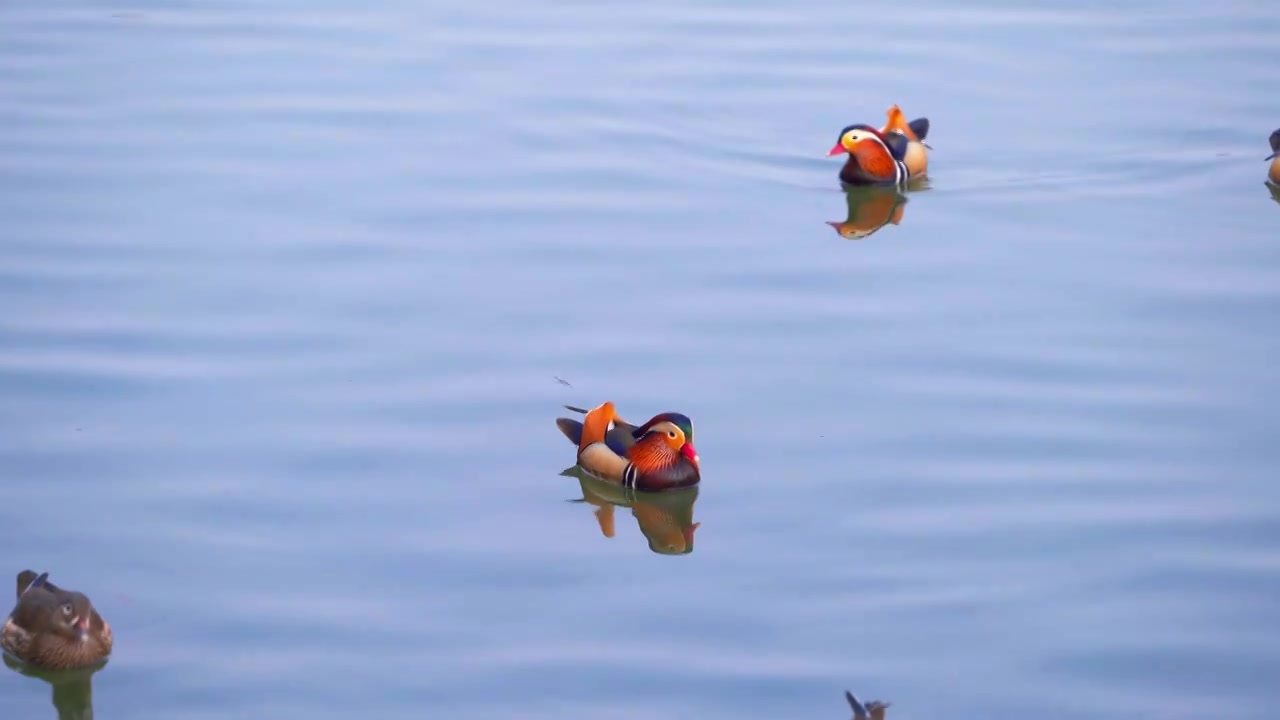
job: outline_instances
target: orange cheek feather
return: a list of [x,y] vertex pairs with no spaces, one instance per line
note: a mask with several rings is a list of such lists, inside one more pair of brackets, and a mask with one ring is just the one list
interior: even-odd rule
[[892,178],[896,176],[896,164],[893,159],[883,147],[871,141],[865,141],[858,144],[855,149],[858,162],[862,169],[869,174],[884,178]]

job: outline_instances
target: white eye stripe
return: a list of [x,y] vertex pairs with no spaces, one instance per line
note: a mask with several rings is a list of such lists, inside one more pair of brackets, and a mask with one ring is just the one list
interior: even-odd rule
[[892,154],[887,145],[881,138],[873,133],[860,130],[856,130],[848,132],[845,137],[851,145],[863,140],[870,140],[875,142]]

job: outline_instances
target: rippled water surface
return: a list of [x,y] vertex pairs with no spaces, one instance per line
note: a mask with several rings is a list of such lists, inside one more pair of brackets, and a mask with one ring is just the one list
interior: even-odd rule
[[[993,3],[706,2],[323,2],[311,0],[104,3],[49,1],[0,3],[0,554],[3,577],[29,566],[88,593],[115,627],[116,654],[92,682],[96,718],[846,718],[844,688],[894,702],[889,718],[1274,718],[1280,672],[1280,446],[1280,207],[1263,184],[1268,134],[1280,124],[1280,12],[1271,2]],[[631,421],[672,409],[694,417],[704,480],[695,503],[621,507],[565,471],[575,455],[553,418],[608,399]],[[842,194],[826,151],[847,123],[881,124],[890,103],[932,121],[930,186],[906,197]],[[0,671],[0,718],[56,717],[47,683]]]

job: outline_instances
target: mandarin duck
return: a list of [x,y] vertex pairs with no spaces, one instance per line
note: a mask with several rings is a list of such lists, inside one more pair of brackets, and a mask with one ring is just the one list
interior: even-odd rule
[[860,240],[869,237],[887,224],[897,224],[901,222],[908,198],[895,187],[849,187],[845,191],[847,203],[847,219],[843,222],[826,222],[842,237],[849,240]]
[[854,713],[854,720],[885,720],[885,712],[891,703],[883,703],[879,701],[871,701],[865,704],[861,702],[850,692],[846,690],[846,698],[851,706]]
[[[693,486],[700,481],[699,458],[692,440],[693,431],[692,422],[687,416],[677,413],[660,413],[641,426],[633,426],[617,416],[613,402],[606,402],[586,413],[583,422],[558,417],[556,424],[564,435],[578,446],[577,464],[597,477],[635,490],[656,491]],[[583,412],[580,408],[565,406],[572,411]]]
[[1280,185],[1280,128],[1270,134],[1269,143],[1273,153],[1265,159],[1271,161],[1268,174],[1268,179],[1272,184]]
[[689,554],[693,551],[694,535],[701,523],[693,522],[693,507],[699,494],[698,486],[674,489],[660,493],[639,492],[599,479],[576,465],[562,471],[561,475],[577,477],[584,497],[570,502],[590,504],[595,507],[594,514],[602,534],[607,538],[615,537],[615,507],[630,508],[652,552],[667,555]]
[[908,122],[898,106],[894,105],[887,110],[887,123],[878,130],[866,124],[856,124],[845,127],[840,133],[837,142],[827,155],[834,156],[847,152],[849,156],[839,175],[841,181],[848,185],[882,185],[905,186],[911,181],[926,175],[928,162],[926,139],[929,129],[929,119],[921,118]]
[[110,626],[98,613],[84,594],[60,588],[48,581],[48,573],[37,575],[31,570],[23,570],[17,577],[17,603],[0,630],[0,643],[5,651],[27,664],[49,670],[63,670],[81,667],[102,661],[112,650],[113,638]]

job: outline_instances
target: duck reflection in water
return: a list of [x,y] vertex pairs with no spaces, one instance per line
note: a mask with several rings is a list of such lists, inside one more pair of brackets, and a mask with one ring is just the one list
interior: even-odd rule
[[579,466],[575,465],[562,471],[560,475],[576,477],[579,481],[583,497],[569,502],[589,504],[595,507],[594,513],[601,532],[607,539],[615,536],[615,507],[629,508],[652,552],[665,555],[679,555],[692,553],[694,549],[694,534],[701,524],[693,521],[693,510],[699,491],[697,486],[659,492],[639,491],[597,478]]
[[93,720],[92,693],[92,676],[108,664],[105,659],[93,665],[69,670],[45,670],[26,664],[4,652],[3,657],[5,665],[20,674],[39,679],[52,687],[52,700],[58,720]]
[[826,222],[842,237],[848,240],[862,240],[872,235],[888,224],[899,224],[902,220],[908,197],[898,189],[893,187],[866,186],[868,187],[846,187],[845,192],[847,203],[847,219],[842,222]]
[[855,696],[850,692],[846,690],[846,698],[852,708],[854,715],[854,720],[885,720],[885,713],[890,704],[875,700],[865,703],[865,705]]

